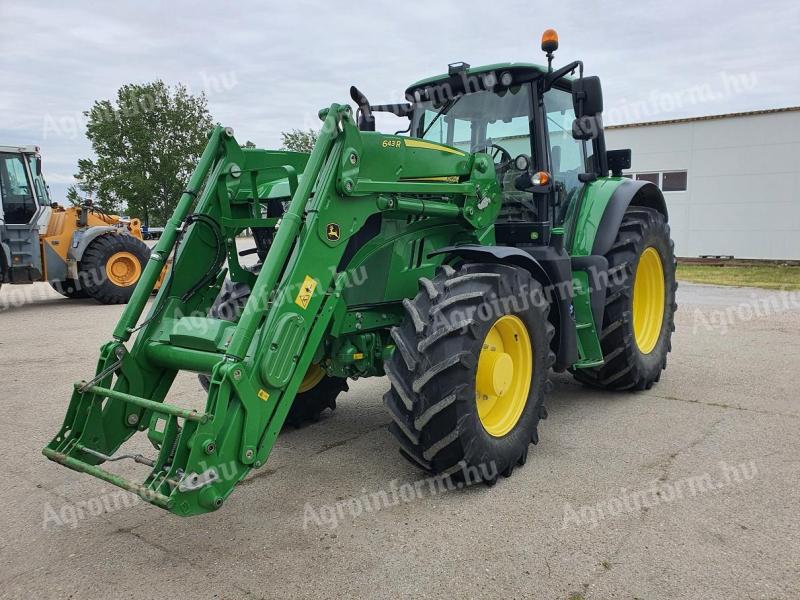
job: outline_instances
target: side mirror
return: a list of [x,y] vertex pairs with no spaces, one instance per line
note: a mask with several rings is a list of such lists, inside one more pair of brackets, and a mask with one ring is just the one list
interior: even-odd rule
[[599,77],[595,76],[586,76],[578,79],[574,81],[572,90],[574,110],[577,118],[588,116],[594,116],[602,113],[603,109],[602,87]]
[[631,168],[631,158],[632,154],[631,149],[620,149],[618,150],[610,150],[606,152],[608,166],[611,171],[612,176],[617,177],[622,176],[622,171]]

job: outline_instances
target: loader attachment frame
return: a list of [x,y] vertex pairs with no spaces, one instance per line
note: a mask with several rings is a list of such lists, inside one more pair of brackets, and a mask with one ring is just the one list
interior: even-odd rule
[[[316,363],[335,376],[383,375],[382,361],[395,349],[388,328],[399,323],[401,301],[415,293],[419,276],[430,276],[446,256],[429,257],[425,249],[463,243],[490,243],[501,200],[491,158],[435,144],[414,144],[401,137],[358,131],[349,107],[335,104],[319,113],[324,125],[310,155],[240,148],[230,129],[216,128],[114,331],[112,340],[103,345],[94,378],[76,383],[62,428],[42,452],[50,459],[138,494],[145,500],[182,516],[217,510],[249,470],[264,466],[308,368]],[[127,457],[152,469],[142,484],[129,481],[99,465],[120,459],[116,452],[134,433],[145,432],[157,451],[155,458],[134,455]],[[251,294],[237,323],[206,316],[228,272],[251,287]],[[174,379],[180,369],[211,374],[205,407],[187,407],[185,401],[166,401]],[[273,237],[259,273],[242,268],[238,260],[235,235],[248,228],[263,228]],[[142,318],[148,298],[171,254],[174,262],[146,317]],[[348,289],[355,268],[364,268],[371,279],[368,288]],[[364,238],[367,222],[380,224],[378,234]],[[386,256],[399,265],[388,278]]]

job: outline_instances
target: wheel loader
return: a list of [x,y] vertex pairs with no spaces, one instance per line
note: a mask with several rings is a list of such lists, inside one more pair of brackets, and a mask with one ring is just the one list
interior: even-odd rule
[[[553,68],[557,36],[549,29],[541,40],[548,64],[508,63],[477,67],[454,62],[445,73],[410,85],[404,102],[373,106],[355,86],[349,91],[356,108],[338,102],[319,112],[323,127],[310,154],[241,147],[230,128],[216,127],[109,341],[102,346],[95,374],[75,384],[63,426],[42,452],[48,459],[124,488],[178,515],[196,515],[218,509],[250,470],[263,468],[286,419],[313,418],[333,406],[350,379],[386,376],[389,389],[383,398],[400,454],[424,472],[491,484],[526,462],[529,447],[537,443],[550,371],[569,371],[583,384],[606,390],[646,390],[659,380],[666,363],[674,327],[675,261],[664,197],[656,185],[623,177],[631,151],[605,149],[600,80],[584,74],[580,60]],[[174,397],[169,391],[179,370],[200,374],[206,387],[205,403]],[[234,237],[249,227],[254,235],[257,266],[243,267]],[[406,132],[377,133],[375,114],[384,111],[409,120]],[[126,479],[106,465],[125,458],[141,464],[142,480]],[[121,445],[138,433],[148,437],[153,449],[149,454],[127,452]],[[173,266],[147,313],[143,313],[148,296],[169,256]]]
[[43,176],[39,148],[35,146],[0,146],[0,280],[0,284],[24,284],[47,280],[55,290],[69,298],[93,298],[103,304],[124,303],[129,299],[149,257],[149,249],[142,240],[141,226],[138,219],[129,219],[107,214],[87,202],[79,206],[64,207],[52,202]]

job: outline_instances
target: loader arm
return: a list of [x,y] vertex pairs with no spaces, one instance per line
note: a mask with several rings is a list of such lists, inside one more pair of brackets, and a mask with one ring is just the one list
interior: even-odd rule
[[[229,129],[216,128],[114,331],[112,340],[103,346],[94,379],[76,384],[63,426],[43,452],[49,459],[132,491],[151,503],[183,516],[217,510],[248,471],[264,466],[308,368],[315,362],[340,377],[355,373],[383,375],[382,362],[394,349],[387,329],[399,321],[397,305],[415,292],[418,276],[429,275],[445,257],[423,258],[423,248],[493,239],[493,224],[500,207],[500,195],[491,158],[419,140],[358,131],[349,107],[335,104],[320,113],[324,125],[311,155],[241,149]],[[128,481],[99,465],[122,457],[115,453],[134,433],[145,432],[158,453],[152,458],[137,456],[133,459],[152,468],[142,484]],[[227,272],[253,290],[237,323],[206,317]],[[239,265],[235,238],[245,228],[269,228],[273,241],[257,275]],[[180,370],[211,374],[205,407],[193,407],[168,395],[174,378]],[[288,183],[292,200],[279,210],[258,191]],[[368,291],[347,289],[356,266],[381,283]],[[170,254],[174,264],[144,319],[147,300]],[[384,227],[376,237],[362,241],[365,224],[384,218]],[[404,264],[392,282],[387,281],[385,255]],[[405,259],[409,243],[418,243],[411,261]]]

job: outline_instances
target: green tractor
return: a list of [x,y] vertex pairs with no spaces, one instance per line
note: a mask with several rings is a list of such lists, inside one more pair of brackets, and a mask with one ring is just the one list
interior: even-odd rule
[[[181,516],[215,511],[250,470],[263,467],[285,422],[311,418],[334,406],[348,379],[387,376],[391,387],[384,397],[401,454],[428,473],[493,482],[525,463],[530,443],[536,444],[550,370],[569,371],[582,383],[607,390],[645,390],[657,382],[667,362],[675,308],[675,262],[664,197],[654,184],[622,177],[630,162],[630,150],[606,151],[601,118],[603,104],[599,78],[584,75],[581,61],[553,69],[557,39],[551,30],[542,39],[549,66],[520,63],[476,67],[451,63],[447,73],[410,85],[403,103],[373,106],[355,87],[350,92],[358,110],[337,103],[319,112],[323,127],[311,154],[242,148],[230,130],[217,126],[112,335],[102,349],[94,378],[76,383],[62,428],[42,452],[51,460],[124,488]],[[207,394],[205,405],[192,407],[168,401],[169,389],[180,369],[203,375]],[[127,481],[101,464],[128,457],[150,469],[141,482]],[[376,133],[374,114],[383,110],[408,120],[408,135]],[[234,239],[247,228],[254,232],[258,266],[243,267]],[[155,449],[151,457],[118,453],[122,443],[143,431]],[[173,264],[146,317],[142,311],[169,256]]]

